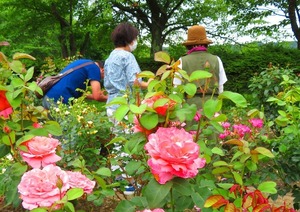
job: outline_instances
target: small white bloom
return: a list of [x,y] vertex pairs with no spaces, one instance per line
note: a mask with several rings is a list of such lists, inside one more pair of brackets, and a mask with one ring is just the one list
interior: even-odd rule
[[59,112],[61,110],[59,108],[55,108],[55,112]]
[[71,112],[67,111],[66,110],[65,115],[69,115],[70,113]]

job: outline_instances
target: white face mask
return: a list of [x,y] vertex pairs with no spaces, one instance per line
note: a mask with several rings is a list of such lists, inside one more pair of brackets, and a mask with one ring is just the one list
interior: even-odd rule
[[131,44],[129,45],[130,51],[131,52],[133,52],[137,47],[137,40],[134,40],[132,46]]

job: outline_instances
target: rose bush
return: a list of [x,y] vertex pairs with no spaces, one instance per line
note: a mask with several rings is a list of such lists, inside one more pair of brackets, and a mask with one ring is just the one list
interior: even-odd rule
[[[184,99],[194,96],[197,89],[192,82],[198,80],[209,80],[210,74],[200,69],[189,76],[163,52],[158,52],[155,56],[155,60],[168,63],[160,68],[156,74],[147,71],[140,73],[139,77],[154,78],[145,93],[134,87],[133,96],[126,95],[114,99],[111,103],[120,105],[114,116],[118,122],[118,126],[112,126],[104,112],[84,102],[84,96],[69,105],[60,104],[49,112],[55,121],[48,120],[48,112],[34,105],[30,94],[38,90],[35,82],[29,82],[33,75],[33,69],[25,70],[18,58],[32,58],[27,55],[17,55],[11,63],[1,55],[0,61],[6,64],[14,74],[10,75],[0,88],[6,92],[5,97],[14,110],[7,118],[1,116],[1,138],[0,152],[3,157],[12,155],[12,163],[0,176],[0,195],[5,196],[7,204],[18,205],[21,201],[18,197],[20,192],[24,207],[32,208],[36,211],[75,211],[72,200],[84,197],[96,205],[101,205],[106,197],[113,196],[121,199],[115,212],[132,211],[206,211],[219,210],[223,211],[238,210],[263,211],[267,203],[270,210],[294,210],[287,207],[274,207],[267,202],[269,196],[276,193],[276,184],[270,180],[272,173],[267,171],[274,158],[274,153],[263,146],[268,139],[268,125],[263,122],[264,114],[256,109],[246,112],[247,102],[242,95],[225,90],[217,99],[208,99],[200,110],[194,105],[188,105]],[[135,188],[133,196],[129,198],[123,194],[129,183]],[[173,78],[180,76],[186,83],[176,87],[172,85]],[[223,106],[229,99],[235,106],[230,108],[230,112],[223,110]],[[47,170],[52,169],[62,173],[62,177],[50,176]],[[187,131],[185,123],[194,120],[193,131]],[[32,202],[30,194],[35,195],[42,192],[37,202]],[[63,147],[58,147],[58,141],[53,141],[49,134],[60,137],[59,142]],[[114,134],[110,131],[111,127],[124,128]],[[28,166],[25,160],[35,166],[46,166],[41,169]],[[32,173],[44,174],[45,178],[40,179]],[[25,184],[30,178],[35,179],[31,183],[31,188]],[[234,114],[235,107],[245,112]],[[57,191],[61,189],[61,194],[58,199]],[[41,142],[46,148],[36,145]],[[120,168],[112,169],[113,165]],[[22,155],[28,157],[23,160]]]

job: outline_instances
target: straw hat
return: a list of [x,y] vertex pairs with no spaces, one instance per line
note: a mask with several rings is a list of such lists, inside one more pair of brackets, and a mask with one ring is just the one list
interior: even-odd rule
[[203,26],[199,25],[195,25],[191,27],[188,30],[187,40],[185,42],[181,43],[186,46],[193,45],[209,44],[214,43],[209,39],[207,39],[206,32],[205,28]]

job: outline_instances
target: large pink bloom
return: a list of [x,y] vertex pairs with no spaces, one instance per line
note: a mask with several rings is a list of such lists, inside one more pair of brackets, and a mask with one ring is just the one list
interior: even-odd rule
[[58,140],[53,138],[40,136],[36,136],[30,140],[23,143],[22,145],[26,147],[28,151],[27,152],[23,151],[19,151],[24,161],[26,161],[31,167],[36,168],[44,167],[49,164],[53,164],[60,160],[62,158],[55,154],[56,150],[56,148],[60,143]]
[[148,161],[148,165],[149,165],[153,174],[160,184],[164,184],[175,176],[183,178],[191,178],[196,176],[199,168],[205,167],[205,159],[199,158],[199,147],[193,140],[193,136],[189,133],[182,129],[173,127],[169,128],[159,128],[156,133],[150,134],[148,138],[149,142],[144,146],[148,153],[151,157]]
[[27,172],[22,176],[21,181],[18,186],[18,192],[21,194],[20,197],[23,201],[22,204],[25,209],[31,210],[35,208],[42,207],[50,207],[57,201],[61,199],[69,188],[69,178],[66,172],[59,167],[53,165],[49,165],[41,169],[35,168]]
[[79,172],[66,171],[69,177],[69,183],[71,188],[81,188],[85,191],[84,192],[88,194],[92,192],[94,187],[95,187],[95,181],[93,181],[89,179],[84,175]]

